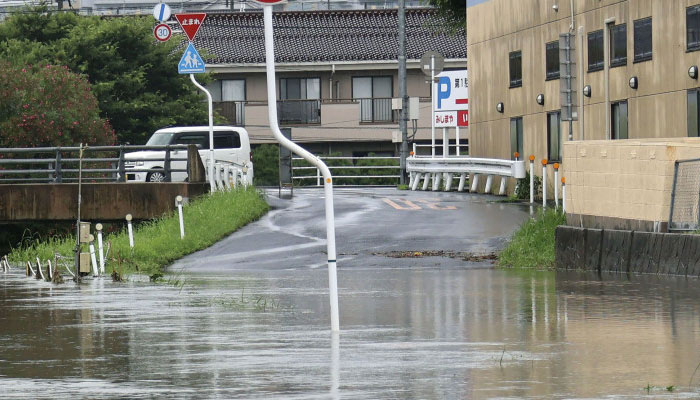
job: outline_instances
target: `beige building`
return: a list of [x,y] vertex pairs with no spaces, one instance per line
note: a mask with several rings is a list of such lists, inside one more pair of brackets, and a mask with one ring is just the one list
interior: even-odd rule
[[[280,12],[274,14],[277,85],[277,106],[280,126],[291,128],[293,138],[315,153],[341,152],[345,155],[363,156],[370,152],[380,155],[397,155],[398,143],[392,143],[393,133],[398,131],[398,112],[392,109],[392,99],[398,98],[397,14],[395,10],[353,10],[294,12]],[[210,55],[206,60],[207,70],[214,73],[216,80],[209,85],[218,109],[232,124],[244,126],[251,135],[253,144],[275,142],[269,129],[262,12],[211,14],[195,39],[195,46]],[[407,96],[420,98],[420,118],[416,121],[415,141],[430,142],[430,85],[419,65],[420,57],[428,50],[437,51],[445,56],[445,69],[466,69],[466,38],[464,32],[450,32],[433,9],[415,8],[406,11],[407,53]],[[408,125],[409,137],[414,131],[410,120]]]
[[[700,130],[698,115],[700,92],[697,67],[700,63],[700,0],[491,0],[467,9],[468,64],[472,97],[470,101],[470,143],[472,156],[508,158],[517,151],[525,157],[530,155],[553,162],[562,160],[562,143],[566,140],[668,138],[697,137]],[[563,82],[559,68],[559,35],[568,32],[574,33],[577,84],[574,111],[579,115],[569,131],[569,123],[561,120],[560,90]]]

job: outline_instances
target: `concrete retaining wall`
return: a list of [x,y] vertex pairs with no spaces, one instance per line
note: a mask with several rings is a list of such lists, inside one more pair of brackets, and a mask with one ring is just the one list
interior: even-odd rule
[[606,230],[565,226],[560,226],[556,228],[555,241],[555,265],[556,269],[606,271],[624,273],[648,273],[682,275],[696,277],[700,276],[700,235],[644,232],[621,230]]

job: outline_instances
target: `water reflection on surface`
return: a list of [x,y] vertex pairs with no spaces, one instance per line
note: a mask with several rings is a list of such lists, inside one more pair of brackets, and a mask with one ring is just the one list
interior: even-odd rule
[[[637,397],[648,395],[643,388],[650,384],[653,397],[700,397],[700,375],[688,384],[700,359],[700,282],[683,278],[650,276],[632,277],[583,275],[578,273],[540,273],[478,269],[427,269],[341,270],[339,276],[342,333],[336,339],[330,335],[325,270],[307,270],[229,273],[220,277],[191,275],[184,287],[140,283],[116,284],[98,279],[76,288],[73,284],[53,286],[11,274],[0,277],[0,398],[130,397],[285,398],[422,398],[433,399],[550,397],[560,398]],[[681,389],[671,393],[662,388],[672,385]]]

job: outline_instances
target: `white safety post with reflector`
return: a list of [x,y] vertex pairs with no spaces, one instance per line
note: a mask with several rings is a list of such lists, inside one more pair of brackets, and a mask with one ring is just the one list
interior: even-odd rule
[[134,249],[133,225],[132,227],[132,215],[127,213],[126,217],[128,232],[129,242],[130,248]]
[[530,191],[529,189],[530,195],[530,204],[534,204],[534,162],[535,158],[534,155],[530,155],[529,159],[530,161],[530,172],[529,170],[530,178]]
[[558,174],[559,164],[555,163],[553,167],[554,167],[554,193],[555,209],[558,209],[559,201],[558,191],[559,179],[558,177],[559,173]]
[[96,257],[96,253],[94,243],[95,238],[94,235],[90,234],[89,239],[89,249],[91,261],[93,268],[93,273],[95,276],[99,276],[99,271],[97,262]]
[[[269,123],[274,136],[281,145],[303,158],[308,162],[319,169],[324,180],[325,214],[326,218],[327,238],[327,247],[329,282],[330,302],[331,332],[339,332],[339,313],[338,304],[337,271],[333,195],[332,175],[328,167],[318,158],[284,136],[280,130],[278,123],[276,106],[269,106],[268,111]],[[266,61],[267,83],[268,104],[272,105],[276,104],[276,91],[274,45],[272,17],[272,2],[263,2],[264,20],[264,30]]]
[[183,210],[183,197],[179,195],[176,198],[176,202],[178,210],[179,219],[180,233],[181,239],[184,239],[185,233],[184,227]]
[[103,226],[100,222],[95,226],[97,233],[98,246],[99,258],[100,271],[103,275],[105,272],[104,252],[103,247],[103,239],[102,232]]
[[543,158],[542,163],[542,189],[543,197],[542,201],[543,205],[543,208],[546,208],[547,190],[547,160]]
[[562,211],[565,215],[566,211],[566,184],[565,177],[563,177],[561,178],[562,188]]

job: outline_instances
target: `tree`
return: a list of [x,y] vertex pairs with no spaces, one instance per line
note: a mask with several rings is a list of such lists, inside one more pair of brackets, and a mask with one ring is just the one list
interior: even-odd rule
[[0,147],[43,147],[73,145],[80,143],[109,145],[114,144],[116,137],[108,121],[100,118],[96,100],[86,79],[69,71],[67,67],[46,65],[41,67],[18,67],[2,61],[0,68]]
[[466,10],[467,0],[426,0],[426,2],[437,9],[439,15],[449,24],[452,29],[457,30],[464,29],[466,25]]
[[[0,25],[0,56],[19,64],[66,64],[70,70],[86,76],[98,101],[101,116],[110,120],[121,143],[143,144],[156,129],[171,125],[201,125],[207,123],[207,109],[201,95],[185,75],[178,75],[177,68],[180,53],[176,51],[178,40],[156,44],[152,35],[153,23],[151,18],[142,17],[103,18],[73,15],[69,13],[48,13],[46,7],[12,15]],[[207,76],[198,79],[206,82]]]

